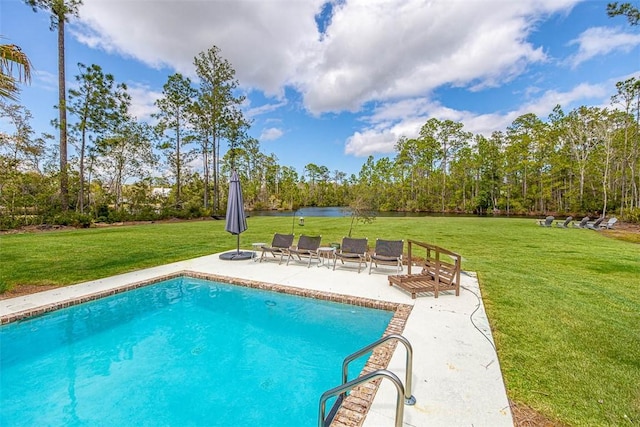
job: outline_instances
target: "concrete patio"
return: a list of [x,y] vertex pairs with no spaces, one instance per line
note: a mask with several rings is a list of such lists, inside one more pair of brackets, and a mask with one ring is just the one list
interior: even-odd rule
[[[147,269],[26,296],[0,301],[0,316],[4,317],[50,304],[74,299],[124,285],[186,270],[307,289],[406,304],[414,306],[403,333],[413,347],[413,394],[418,402],[413,406],[406,406],[403,420],[405,426],[513,426],[513,421],[508,402],[498,359],[494,348],[489,325],[480,296],[478,281],[474,275],[463,272],[461,293],[458,298],[451,292],[444,292],[436,299],[429,295],[413,299],[402,291],[388,285],[387,274],[394,273],[392,268],[374,270],[370,276],[366,270],[359,274],[353,264],[334,270],[314,263],[310,268],[296,262],[288,266],[272,261],[260,263],[253,260],[235,261],[220,260],[218,253],[185,261]],[[394,424],[396,391],[390,381],[383,380],[363,426],[390,426]],[[388,368],[403,380],[405,375],[405,348],[398,344]]]

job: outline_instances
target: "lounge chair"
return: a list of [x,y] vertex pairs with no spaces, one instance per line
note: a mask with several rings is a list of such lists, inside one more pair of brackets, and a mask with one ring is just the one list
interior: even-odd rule
[[369,258],[370,263],[369,270],[370,275],[373,267],[378,268],[379,265],[392,265],[397,267],[398,273],[402,272],[402,257],[404,244],[404,240],[387,240],[377,239],[374,253]]
[[334,257],[333,270],[335,269],[338,258],[343,265],[345,261],[358,262],[358,273],[360,273],[363,262],[366,269],[367,265],[366,261],[367,255],[368,238],[357,238],[343,237],[341,245],[341,249],[335,253]]
[[555,220],[554,216],[547,216],[544,220],[540,220],[538,221],[540,226],[546,227],[550,227],[553,225],[553,221]]
[[573,227],[578,228],[587,228],[587,224],[590,220],[590,216],[586,216],[582,218],[582,220],[577,224],[573,224]]
[[275,259],[279,254],[279,265],[282,261],[286,250],[292,245],[294,238],[294,234],[285,234],[275,233],[270,246],[264,246],[260,247],[262,253],[259,261],[261,262],[268,258],[264,256],[270,253]]
[[560,221],[556,223],[556,226],[562,228],[568,228],[573,218],[572,216],[568,216],[565,220],[564,222],[560,222]]
[[615,217],[611,217],[606,223],[602,223],[599,225],[600,229],[612,229],[614,228],[614,224],[617,222],[617,218]]
[[287,263],[288,266],[291,259],[302,261],[304,257],[308,258],[307,267],[309,267],[313,258],[317,259],[319,263],[318,249],[320,246],[322,236],[314,236],[300,235],[297,246],[290,247],[284,251],[288,254]]
[[600,226],[600,224],[604,221],[605,217],[601,217],[599,218],[593,222],[591,222],[587,223],[587,228],[595,230],[599,230]]

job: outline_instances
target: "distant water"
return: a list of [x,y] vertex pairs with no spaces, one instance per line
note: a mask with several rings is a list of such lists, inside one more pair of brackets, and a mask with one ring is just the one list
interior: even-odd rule
[[[269,210],[247,211],[247,214],[251,216],[285,216],[308,217],[336,217],[351,216],[350,211],[344,207],[304,207],[295,211]],[[420,212],[377,212],[375,216],[384,217],[425,217],[429,216],[436,217],[444,217],[448,216],[452,217],[469,216],[475,216],[477,215],[465,214],[447,214]]]
[[269,210],[247,211],[247,214],[251,216],[285,216],[308,217],[337,217],[348,216],[350,215],[349,211],[342,207],[304,207],[306,208],[301,208],[295,211],[285,210]]

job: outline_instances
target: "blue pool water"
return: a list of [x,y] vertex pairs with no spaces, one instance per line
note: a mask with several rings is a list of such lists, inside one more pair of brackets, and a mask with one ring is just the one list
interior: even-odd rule
[[[146,425],[151,426],[303,426],[317,424],[318,397],[326,390],[341,383],[341,362],[347,355],[378,339],[382,334],[392,316],[390,312],[334,303],[182,277],[0,327],[0,426]],[[366,359],[362,359],[350,366],[350,378],[357,376]]]

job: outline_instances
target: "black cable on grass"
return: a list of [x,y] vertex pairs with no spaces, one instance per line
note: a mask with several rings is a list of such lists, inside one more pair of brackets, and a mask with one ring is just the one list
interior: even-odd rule
[[[469,316],[470,320],[475,329],[479,331],[485,338],[489,342],[497,356],[497,350],[493,342],[475,323],[473,319],[473,315],[479,310],[481,302],[479,295],[472,290],[462,285],[461,287],[474,295],[477,299],[477,303],[476,307],[473,312]],[[512,415],[512,419],[514,416],[514,408],[511,399],[507,396],[508,407]],[[479,283],[479,277],[478,279],[478,285]]]
[[490,344],[496,353],[497,355],[497,350],[494,343],[493,342],[489,337],[489,336],[482,331],[476,324],[473,319],[474,314],[479,310],[481,304],[481,300],[478,294],[477,294],[472,290],[464,286],[460,286],[464,289],[468,291],[473,294],[476,298],[477,299],[477,303],[476,307],[473,312],[469,315],[470,320],[475,329],[479,331],[487,340]]

